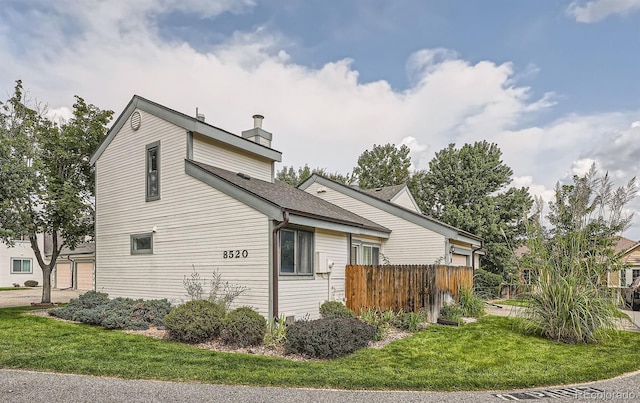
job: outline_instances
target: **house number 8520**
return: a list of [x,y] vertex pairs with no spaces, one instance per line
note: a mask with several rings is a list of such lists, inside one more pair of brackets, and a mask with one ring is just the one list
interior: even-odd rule
[[223,259],[242,258],[247,258],[248,256],[248,251],[246,250],[227,250],[223,251]]

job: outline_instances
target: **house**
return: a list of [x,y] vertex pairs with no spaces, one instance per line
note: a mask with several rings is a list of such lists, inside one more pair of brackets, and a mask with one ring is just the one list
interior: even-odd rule
[[372,237],[353,235],[351,242],[351,264],[378,264],[375,252],[379,251],[386,263],[399,264],[414,264],[419,263],[428,264],[441,263],[446,265],[479,267],[479,257],[482,252],[482,240],[476,236],[438,221],[421,213],[407,186],[403,185],[365,190],[335,182],[316,173],[299,185],[300,189],[382,225],[392,230],[388,239],[376,239]]
[[627,267],[619,271],[612,271],[608,273],[608,283],[609,287],[629,287],[636,278],[640,276],[640,242],[634,241],[624,237],[620,237],[615,246],[615,252],[622,254],[622,261]]
[[[26,280],[34,280],[41,284],[42,282],[42,272],[33,251],[28,237],[24,236],[14,240],[14,246],[12,247],[0,242],[0,287],[10,287],[16,284],[23,286]],[[43,248],[44,242],[44,237],[38,234],[37,239],[40,248]]]
[[135,95],[113,125],[90,160],[96,169],[95,289],[115,297],[166,298],[177,304],[189,299],[182,282],[196,271],[202,279],[210,279],[213,272],[219,273],[223,280],[247,289],[235,300],[235,305],[250,305],[266,317],[318,317],[320,304],[327,300],[344,300],[346,265],[350,262],[379,263],[379,256],[387,255],[397,262],[432,263],[441,258],[452,262],[452,256],[464,256],[464,264],[470,264],[481,243],[478,238],[420,215],[410,195],[402,188],[368,197],[398,210],[391,214],[371,215],[318,197],[318,192],[302,190],[274,180],[275,163],[281,161],[281,153],[271,148],[272,134],[262,129],[262,116],[254,115],[253,127],[239,136],[206,123],[203,115],[189,116]]
[[92,242],[87,242],[79,245],[74,249],[63,247],[60,254],[57,259],[54,271],[52,273],[52,284],[55,288],[64,289],[69,289],[69,288],[86,291],[94,289],[95,257],[95,244]]

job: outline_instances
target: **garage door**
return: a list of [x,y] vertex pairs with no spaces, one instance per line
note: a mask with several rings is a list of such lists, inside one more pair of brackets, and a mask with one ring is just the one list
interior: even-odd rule
[[93,262],[76,262],[77,274],[77,290],[94,290],[93,281]]
[[56,263],[56,288],[72,288],[72,280],[71,263]]
[[452,254],[452,260],[451,265],[456,266],[466,266],[468,265],[467,260],[467,256],[463,255],[455,254],[456,253]]

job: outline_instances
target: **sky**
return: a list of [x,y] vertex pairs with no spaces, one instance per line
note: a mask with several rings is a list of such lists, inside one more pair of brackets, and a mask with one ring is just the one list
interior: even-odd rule
[[[252,127],[252,114],[264,114],[263,128],[273,134],[273,148],[283,152],[283,165],[319,167],[346,174],[357,164],[357,157],[375,144],[408,144],[414,169],[425,169],[436,152],[451,143],[459,145],[485,140],[499,144],[504,162],[514,170],[512,186],[528,186],[531,193],[550,201],[556,183],[569,183],[574,174],[583,174],[594,163],[621,185],[640,172],[640,0],[485,0],[401,0],[395,1],[287,0],[0,0],[0,100],[9,98],[16,80],[21,78],[32,99],[48,105],[50,116],[69,117],[75,94],[101,108],[120,114],[134,93],[195,117],[196,108],[206,115],[206,122],[238,134]],[[628,206],[636,214],[632,226],[624,235],[640,241],[640,196]]]

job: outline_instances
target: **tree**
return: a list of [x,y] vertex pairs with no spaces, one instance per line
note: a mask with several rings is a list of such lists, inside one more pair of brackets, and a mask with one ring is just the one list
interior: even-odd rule
[[284,166],[277,172],[276,177],[277,180],[287,183],[292,186],[297,186],[314,174],[317,174],[338,182],[345,184],[350,184],[352,181],[352,177],[348,174],[344,175],[337,173],[328,173],[325,168],[318,168],[310,169],[306,163],[305,166],[296,170],[291,165],[290,167]]
[[483,141],[472,144],[466,144],[459,149],[453,144],[438,152],[429,164],[429,171],[419,171],[412,177],[409,186],[418,204],[425,213],[448,224],[474,234],[483,238],[486,255],[482,257],[482,265],[486,270],[503,275],[507,280],[517,267],[513,257],[513,249],[523,237],[525,232],[523,218],[530,210],[533,202],[527,188],[506,188],[511,182],[512,169],[501,161],[502,152],[497,145]]
[[[92,105],[87,105],[83,99],[76,95],[73,107],[73,117],[67,122],[57,124],[44,117],[42,112],[28,105],[21,81],[17,80],[13,97],[0,104],[0,179],[2,185],[0,195],[0,240],[13,247],[13,239],[22,235],[28,236],[37,261],[43,273],[42,303],[51,303],[51,272],[63,247],[74,248],[88,236],[93,235],[94,209],[94,171],[89,162],[90,157],[106,133],[106,126],[112,115],[113,111],[103,111]],[[37,234],[49,234],[52,239],[52,249],[49,263],[37,242]]]
[[573,185],[556,186],[555,200],[549,204],[550,211],[547,217],[550,227],[546,228],[542,219],[542,201],[537,201],[538,215],[527,223],[527,244],[530,251],[526,259],[527,266],[535,273],[528,305],[525,310],[523,326],[525,330],[541,333],[550,339],[570,343],[582,343],[598,341],[606,331],[615,328],[616,307],[608,293],[606,275],[608,271],[617,271],[624,267],[623,252],[615,252],[614,244],[631,222],[632,215],[625,212],[626,206],[637,194],[635,177],[625,185],[614,189],[613,183],[607,174],[600,176],[594,164],[585,176],[573,178]]
[[365,150],[358,159],[358,166],[353,169],[353,176],[358,182],[359,187],[363,189],[370,189],[394,185],[398,185],[407,183],[410,177],[410,172],[411,160],[409,155],[410,149],[406,145],[402,145],[398,148],[394,144],[378,145],[374,145],[371,151]]

